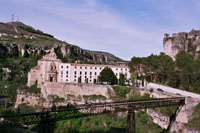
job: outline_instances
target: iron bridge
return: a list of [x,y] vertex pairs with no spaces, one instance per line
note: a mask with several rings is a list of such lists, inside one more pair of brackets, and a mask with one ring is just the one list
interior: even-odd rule
[[[127,124],[127,133],[135,133],[135,110],[143,109],[160,107],[175,106],[180,106],[185,104],[185,98],[183,97],[175,97],[173,98],[161,98],[153,99],[141,100],[123,101],[111,102],[99,103],[85,104],[77,105],[73,107],[66,107],[62,109],[56,109],[56,108],[44,111],[38,112],[16,113],[18,114],[12,115],[0,115],[0,118],[4,118],[4,121],[13,124],[20,124],[27,125],[32,124],[47,125],[51,122],[53,122],[63,120],[67,120],[71,119],[84,117],[108,113],[128,111]],[[44,128],[42,132],[47,132]]]

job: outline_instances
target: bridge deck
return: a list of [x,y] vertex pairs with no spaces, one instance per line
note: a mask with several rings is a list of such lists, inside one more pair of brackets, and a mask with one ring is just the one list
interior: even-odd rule
[[18,113],[15,115],[0,115],[0,118],[4,118],[5,121],[13,123],[16,122],[20,124],[31,124],[38,123],[42,121],[46,121],[47,122],[70,119],[77,118],[86,117],[86,116],[102,114],[104,113],[117,112],[142,109],[148,108],[161,107],[183,105],[185,104],[185,98],[183,97],[176,97],[174,98],[160,98],[156,99],[140,100],[127,101],[107,102],[103,103],[83,104],[72,107],[67,107],[63,109],[58,109],[50,110],[39,112],[34,112]]

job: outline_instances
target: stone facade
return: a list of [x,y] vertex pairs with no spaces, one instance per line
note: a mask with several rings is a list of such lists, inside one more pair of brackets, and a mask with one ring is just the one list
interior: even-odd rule
[[101,71],[106,67],[108,67],[112,69],[118,79],[119,79],[121,73],[125,74],[126,80],[126,84],[130,84],[130,74],[128,66],[104,65],[88,64],[84,64],[66,63],[62,63],[60,59],[57,59],[56,53],[52,52],[42,57],[44,58],[38,60],[38,65],[31,69],[31,70],[28,74],[28,81],[27,86],[31,86],[37,83],[38,88],[39,87],[46,82],[53,82],[72,83],[88,83],[92,84],[98,82],[98,77]]
[[38,65],[31,69],[31,70],[28,74],[28,81],[27,86],[29,86],[29,87],[33,85],[37,82],[37,86],[40,87],[41,85],[42,84],[46,82],[57,82],[57,76],[58,78],[57,74],[58,74],[59,63],[61,63],[61,60],[56,58],[58,57],[56,55],[54,52],[51,52],[51,53],[44,56],[43,57],[41,60],[38,60]]

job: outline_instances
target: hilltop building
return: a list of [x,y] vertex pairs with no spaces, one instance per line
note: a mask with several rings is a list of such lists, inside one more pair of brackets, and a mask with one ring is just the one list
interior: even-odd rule
[[31,69],[29,73],[28,74],[28,81],[27,86],[31,87],[29,86],[35,85],[36,81],[37,83],[38,88],[39,87],[46,82],[55,82],[74,83],[88,83],[92,84],[98,82],[98,77],[101,71],[106,67],[108,67],[112,69],[118,79],[119,79],[121,73],[125,74],[126,80],[126,84],[130,84],[130,74],[128,66],[107,65],[87,64],[66,63],[62,63],[62,61],[61,60],[57,58],[56,53],[52,52],[42,57],[44,58],[38,60],[38,65]]

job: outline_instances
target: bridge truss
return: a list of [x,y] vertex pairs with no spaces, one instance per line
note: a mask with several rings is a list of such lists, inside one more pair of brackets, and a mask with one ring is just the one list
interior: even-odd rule
[[[107,113],[108,113],[128,111],[127,124],[127,133],[135,133],[135,110],[151,108],[159,107],[176,106],[184,105],[185,103],[185,98],[181,97],[176,97],[174,98],[161,98],[155,99],[141,100],[125,101],[109,102],[101,103],[85,104],[79,105],[72,107],[67,107],[63,109],[56,109],[48,110],[40,112],[19,113],[15,115],[0,115],[0,118],[4,118],[4,121],[13,124],[23,124],[27,125],[32,124],[47,125],[51,122],[62,120],[67,120],[77,118],[79,118]],[[43,129],[42,133],[43,132],[48,132]]]

